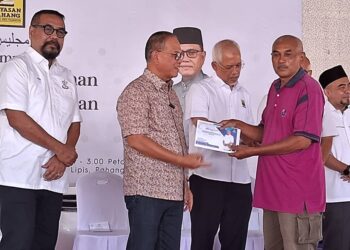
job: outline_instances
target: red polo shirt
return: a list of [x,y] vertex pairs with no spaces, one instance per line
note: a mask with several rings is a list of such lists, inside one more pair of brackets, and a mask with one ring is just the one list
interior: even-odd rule
[[253,206],[262,208],[274,211],[292,213],[302,213],[305,205],[308,212],[320,212],[325,210],[325,183],[324,170],[321,157],[320,138],[322,127],[322,120],[324,105],[324,98],[323,93],[318,82],[300,69],[292,79],[283,88],[279,79],[273,82],[269,91],[267,104],[262,116],[261,126],[264,126],[264,131],[262,144],[265,145],[274,143],[283,140],[292,135],[300,135],[309,138],[312,142],[310,146],[306,149],[287,154],[279,155],[260,156],[258,163],[257,177],[254,196]]

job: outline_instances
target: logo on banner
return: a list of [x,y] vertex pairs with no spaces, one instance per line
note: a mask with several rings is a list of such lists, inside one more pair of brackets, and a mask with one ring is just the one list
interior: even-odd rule
[[25,0],[0,0],[0,26],[13,27],[25,27]]

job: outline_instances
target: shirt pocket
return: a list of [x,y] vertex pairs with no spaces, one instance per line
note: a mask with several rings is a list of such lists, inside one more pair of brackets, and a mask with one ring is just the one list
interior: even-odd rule
[[239,109],[238,107],[235,115],[234,113],[234,118],[240,120],[250,123],[253,122],[252,119],[251,113],[250,113],[247,101],[244,99],[242,98],[238,100],[238,105]]
[[66,80],[62,79],[58,80],[55,80],[54,89],[54,94],[53,99],[52,99],[55,104],[56,110],[55,112],[57,116],[58,120],[62,127],[69,127],[72,121],[76,104],[75,92],[74,87],[74,83],[72,83]]

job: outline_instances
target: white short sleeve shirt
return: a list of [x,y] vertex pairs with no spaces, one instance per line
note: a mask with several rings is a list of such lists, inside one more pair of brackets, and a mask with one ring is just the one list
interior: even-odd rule
[[[184,120],[189,120],[194,117],[202,117],[214,122],[219,122],[228,119],[238,119],[253,124],[254,122],[251,108],[250,97],[247,91],[239,83],[231,90],[229,86],[216,76],[202,80],[199,84],[192,85],[186,96]],[[246,159],[242,160],[238,160],[225,153],[194,147],[194,138],[196,129],[192,122],[189,122],[189,153],[197,152],[202,153],[205,161],[212,165],[200,168],[193,171],[196,175],[209,179],[228,182],[243,183],[249,183],[251,182]]]
[[[328,103],[331,107],[332,116],[335,120],[336,129],[337,129],[338,136],[333,137],[333,142],[331,152],[335,158],[342,162],[346,164],[350,164],[350,110],[346,109],[343,113],[339,110],[336,110],[332,105]],[[346,182],[341,179],[341,174],[337,171],[332,170],[326,167],[325,169],[326,183],[326,203],[339,202],[346,202],[350,201],[350,183]]]
[[336,126],[336,122],[337,118],[336,115],[333,110],[334,110],[334,107],[327,101],[326,100],[324,108],[324,112],[322,122],[322,130],[321,137],[337,136],[338,134],[338,132]]
[[65,143],[67,138],[67,132],[72,122],[80,122],[81,118],[78,106],[77,90],[72,73],[66,68],[62,66],[56,61],[48,68],[48,61],[37,52],[30,47],[26,52],[16,57],[4,66],[0,75],[0,185],[31,189],[43,189],[61,193],[65,192],[67,187],[67,173],[60,179],[52,181],[45,181],[42,176],[46,170],[41,167],[53,156],[53,152],[35,144],[21,136],[17,131],[10,127],[4,109],[11,109],[25,112],[45,130],[45,131],[58,140]]

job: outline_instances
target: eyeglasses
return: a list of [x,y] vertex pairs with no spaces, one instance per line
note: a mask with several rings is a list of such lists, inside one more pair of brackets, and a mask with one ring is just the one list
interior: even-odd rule
[[244,67],[245,63],[242,61],[243,62],[233,65],[229,65],[225,66],[219,63],[220,62],[215,62],[221,69],[225,71],[229,71],[235,69],[242,69]]
[[36,25],[31,25],[32,27],[37,28],[41,28],[43,29],[45,34],[48,35],[52,35],[56,30],[56,36],[59,38],[64,38],[65,36],[68,32],[63,28],[56,29],[52,26],[48,24],[44,25],[40,25],[38,24]]
[[200,53],[204,51],[200,51],[195,49],[188,49],[190,50],[182,51],[188,58],[196,58],[199,52]]
[[172,53],[164,51],[157,51],[159,52],[168,54],[174,56],[174,59],[177,61],[182,60],[184,56],[184,52],[183,51],[179,52]]

